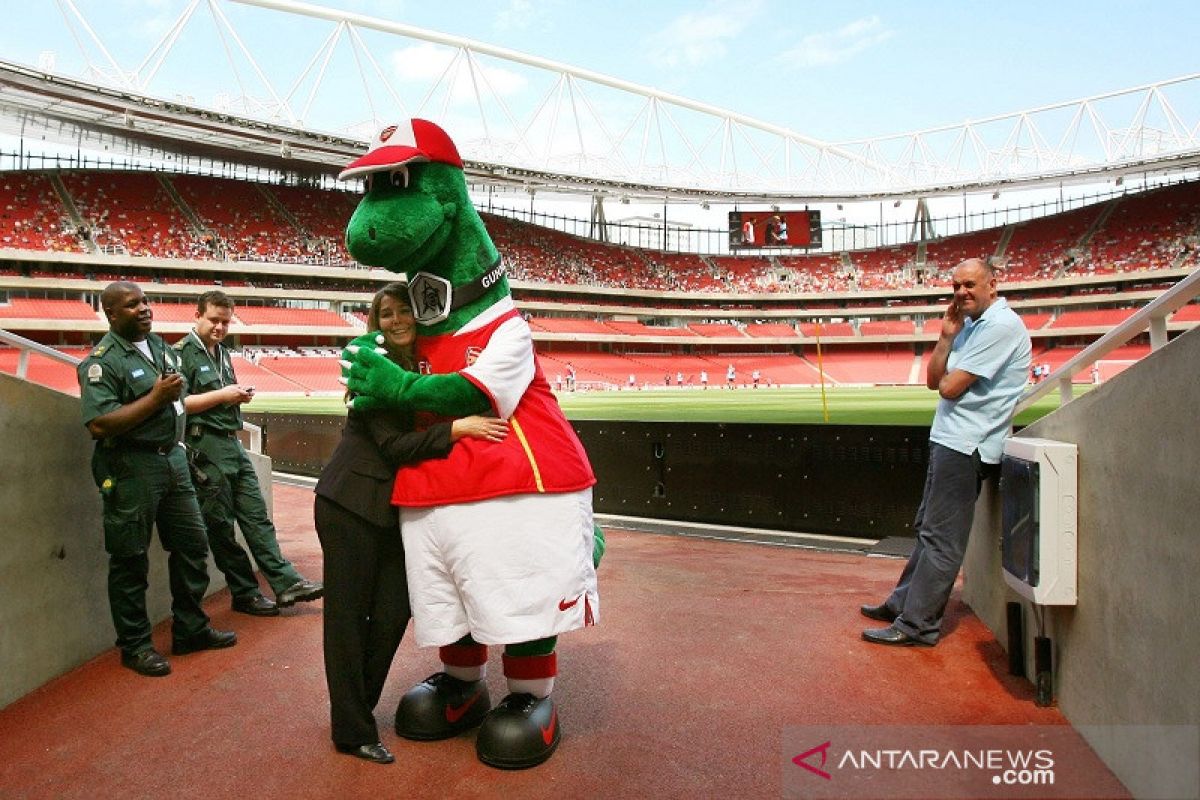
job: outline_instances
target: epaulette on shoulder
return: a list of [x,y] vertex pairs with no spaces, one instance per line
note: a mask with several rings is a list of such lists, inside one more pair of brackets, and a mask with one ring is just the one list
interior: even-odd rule
[[90,354],[91,356],[96,357],[101,357],[107,349],[107,345],[103,344],[99,344]]
[[187,341],[187,337],[185,337],[172,345],[173,349],[179,351],[183,350]]

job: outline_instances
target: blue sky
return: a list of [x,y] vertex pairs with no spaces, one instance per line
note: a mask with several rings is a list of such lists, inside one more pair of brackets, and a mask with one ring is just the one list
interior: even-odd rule
[[[1200,29],[1200,2],[1010,2],[820,3],[759,0],[684,2],[677,0],[512,0],[429,2],[410,0],[322,0],[320,4],[453,34],[571,64],[734,110],[828,141],[895,133],[1003,113],[1188,74],[1200,68],[1194,37]],[[135,64],[185,5],[184,0],[77,0],[122,64]],[[55,49],[60,67],[71,64],[74,50],[54,0],[31,0],[0,29],[0,53],[10,59],[35,63],[40,51]],[[268,33],[272,58],[289,58],[289,29],[274,26]]]

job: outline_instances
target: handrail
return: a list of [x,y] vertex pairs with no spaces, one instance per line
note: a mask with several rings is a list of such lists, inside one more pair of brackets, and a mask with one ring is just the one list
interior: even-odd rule
[[57,361],[75,366],[79,364],[81,360],[16,334],[0,329],[0,341],[16,346],[19,350],[16,377],[26,381],[27,377],[29,355],[31,352],[42,355]]
[[[0,341],[17,347],[19,351],[16,377],[22,380],[27,380],[29,353],[35,353],[66,364],[77,366],[82,360],[52,348],[8,331],[0,329]],[[258,454],[262,454],[262,427],[249,422],[243,421],[243,430],[247,432],[249,439],[248,451]]]
[[1151,350],[1156,350],[1167,343],[1166,318],[1200,294],[1200,269],[1196,269],[1183,279],[1066,362],[1043,381],[1028,388],[1018,402],[1015,413],[1019,413],[1050,392],[1056,383],[1059,388],[1061,406],[1073,400],[1073,376],[1136,336],[1149,326]]

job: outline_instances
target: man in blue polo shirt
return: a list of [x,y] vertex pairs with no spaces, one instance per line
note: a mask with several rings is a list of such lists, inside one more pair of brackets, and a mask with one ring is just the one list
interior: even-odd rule
[[943,612],[962,564],[973,519],[975,505],[983,480],[996,474],[1016,404],[1025,387],[1031,360],[1031,340],[1022,321],[997,294],[997,277],[992,267],[979,259],[969,259],[956,266],[953,275],[954,298],[944,314],[941,333],[928,366],[927,386],[941,395],[930,434],[929,461],[923,497],[916,515],[917,544],[891,595],[879,606],[861,606],[863,616],[891,624],[887,628],[863,630],[862,637],[868,642],[890,645],[934,645],[938,641]]

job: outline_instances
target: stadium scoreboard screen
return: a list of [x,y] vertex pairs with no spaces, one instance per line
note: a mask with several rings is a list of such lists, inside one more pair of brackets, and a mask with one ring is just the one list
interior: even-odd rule
[[822,243],[820,212],[807,210],[799,211],[729,211],[729,242],[731,249],[768,248],[820,248]]

